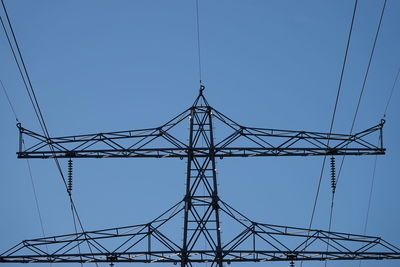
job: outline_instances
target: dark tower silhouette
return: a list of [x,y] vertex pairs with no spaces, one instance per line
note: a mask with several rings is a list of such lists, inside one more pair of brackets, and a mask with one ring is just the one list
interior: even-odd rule
[[[381,155],[385,153],[382,141],[382,132],[384,121],[377,125],[353,135],[247,127],[237,123],[210,106],[204,96],[204,86],[201,86],[199,93],[193,105],[171,120],[159,127],[146,129],[49,138],[26,129],[19,125],[20,137],[20,144],[19,158],[118,158],[178,158],[187,160],[185,197],[153,221],[143,224],[27,240],[2,253],[0,259],[1,263],[62,262],[141,262],[145,263],[166,262],[189,266],[199,263],[209,262],[213,266],[223,266],[223,263],[242,262],[286,261],[291,264],[296,261],[337,260],[400,259],[400,249],[377,237],[265,224],[253,221],[219,198],[217,182],[216,160],[231,157],[311,156],[360,155]],[[179,125],[183,125],[189,121],[189,140],[177,133]],[[217,137],[213,129],[216,124],[221,132]],[[222,233],[221,221],[229,225]],[[22,141],[29,145],[23,150]]]

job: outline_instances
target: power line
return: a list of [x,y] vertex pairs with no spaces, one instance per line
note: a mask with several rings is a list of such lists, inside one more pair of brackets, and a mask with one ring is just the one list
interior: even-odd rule
[[1,79],[0,78],[0,83],[3,91],[5,95],[9,105],[11,109],[16,121],[19,122],[19,120],[13,105],[10,99],[6,89]]
[[[337,108],[340,96],[343,80],[345,70],[347,61],[350,44],[355,18],[357,8],[358,0],[355,0],[354,5],[350,27],[347,39],[345,52],[344,56],[340,75],[339,82],[336,95],[334,107],[332,116],[329,131],[329,136],[331,135],[336,115]],[[323,159],[320,175],[318,182],[317,190],[313,205],[312,213],[309,225],[309,230],[311,229],[314,218],[320,190],[322,179],[325,167],[326,159],[326,154]],[[329,147],[330,140],[329,138],[327,144]],[[300,266],[303,266],[303,261],[301,261]]]
[[371,203],[372,195],[374,184],[376,171],[377,161],[377,156],[375,156],[373,170],[373,172],[371,184],[369,197],[368,201],[368,205],[366,219],[364,226],[364,234],[366,233],[368,220],[369,219],[370,207]]
[[[335,120],[338,103],[343,81],[344,73],[347,61],[348,53],[354,24],[355,18],[358,2],[358,0],[356,0],[354,4],[351,23],[346,45],[346,48],[344,57],[338,86],[333,113],[330,125],[329,134],[331,134],[333,129],[334,122]],[[315,214],[315,210],[318,198],[318,195],[322,178],[325,166],[326,159],[325,155],[323,162],[320,175],[317,193],[314,203],[314,205],[312,215],[310,222],[310,227],[311,229],[312,222]],[[328,146],[330,142],[330,139],[328,139]]]
[[[44,239],[46,237],[43,220],[42,217],[39,203],[35,185],[32,172],[31,166],[28,158],[26,159],[29,175],[31,184],[35,200],[36,207],[38,214],[39,219],[42,233]],[[46,244],[46,250],[48,254],[48,247]],[[52,263],[50,263],[50,266],[52,266]]]
[[384,119],[386,116],[387,110],[389,105],[391,101],[392,96],[398,80],[400,72],[400,66],[397,73],[397,74],[392,87],[390,92],[389,97],[387,101],[383,115]]
[[[43,238],[44,237],[46,237],[43,221],[37,194],[35,185],[33,177],[32,170],[30,164],[29,159],[26,159],[28,172],[29,174],[31,184],[34,197],[35,201],[36,208],[38,215],[40,225]],[[0,79],[0,83],[7,100],[10,108],[15,118],[18,123],[20,122],[18,118],[17,114],[11,101],[8,94],[6,89],[2,81]],[[46,244],[46,250],[48,253],[48,247]],[[50,266],[52,266],[52,263],[50,263]]]
[[202,72],[201,57],[201,53],[200,36],[200,30],[199,13],[199,2],[200,1],[196,0],[196,14],[197,32],[197,38],[198,56],[198,65],[199,79],[201,85],[202,83]]
[[[385,10],[386,6],[387,0],[385,0],[382,9],[380,16],[379,22],[375,35],[372,49],[370,54],[367,68],[364,77],[363,82],[358,100],[357,104],[350,131],[350,135],[352,134],[359,110],[360,105],[365,89],[365,87],[369,72],[374,54],[378,37],[379,35]],[[328,231],[331,231],[334,205],[335,195],[336,194],[332,193],[330,211],[329,222]],[[335,186],[336,187],[339,180],[340,176],[343,166],[345,160],[345,156],[343,156],[341,162],[339,170],[336,181]],[[327,262],[325,262],[325,267],[327,264]],[[376,166],[376,160],[375,162],[375,166]],[[374,174],[375,172],[375,168],[374,169]],[[327,248],[328,250],[328,246],[327,244]]]
[[[364,234],[366,233],[369,216],[370,212],[370,208],[371,204],[373,190],[375,179],[376,170],[377,162],[377,156],[376,154],[374,161],[373,172],[372,176],[371,185],[370,189],[368,202],[367,211],[366,217],[364,225],[364,231],[363,229]],[[361,259],[359,262],[359,266],[361,266]]]
[[[19,60],[17,58],[14,47],[12,44],[11,39],[5,26],[3,19],[0,17],[3,28],[7,37],[8,42],[13,54],[14,58],[19,70],[31,102],[33,106],[40,125],[44,134],[46,138],[50,140],[50,135],[47,127],[42,113],[27,69],[19,46],[17,40],[15,33],[13,29],[12,24],[5,5],[3,0],[1,0],[2,5],[7,21],[7,25],[10,30],[13,42],[17,51]],[[76,217],[82,231],[84,232],[84,228],[71,195],[71,193],[68,188],[64,175],[57,157],[54,157],[54,160],[60,175],[62,179],[70,201],[71,205],[71,210],[76,213]],[[49,147],[55,156],[54,146],[49,142]],[[73,218],[75,222],[75,217],[73,213]],[[90,245],[86,239],[89,246],[90,248]]]
[[[361,101],[363,95],[365,90],[365,87],[369,72],[371,64],[374,54],[377,41],[379,35],[383,17],[386,6],[387,0],[385,0],[382,9],[378,26],[377,31],[376,31],[373,45],[369,58],[367,69],[365,73],[362,86],[358,100],[357,104],[350,131],[350,136],[353,132],[353,131],[356,119],[358,114]],[[344,159],[345,161],[345,156],[343,156],[340,167],[339,169],[337,183],[339,180],[340,176],[343,165]],[[398,75],[397,73],[396,82],[397,80]]]
[[[35,94],[34,89],[32,84],[25,64],[14,32],[6,7],[3,0],[1,0],[2,6],[7,19],[8,24],[7,24],[12,34],[13,43],[14,43],[20,60],[17,59],[17,55],[13,46],[7,30],[4,23],[2,18],[1,21],[2,25],[7,37],[8,42],[14,56],[15,61],[19,69],[21,76],[23,80],[30,99],[33,106],[39,122],[45,136],[49,139],[49,134],[38,102]],[[56,164],[58,168],[65,185],[66,183],[59,163],[57,158],[55,158]],[[52,145],[49,144],[50,148],[53,149]]]
[[36,97],[32,89],[32,84],[28,75],[25,64],[20,51],[19,46],[16,40],[15,34],[6,8],[3,0],[1,0],[2,5],[8,24],[18,54],[20,60],[19,61],[11,40],[10,35],[0,14],[0,20],[4,31],[15,61],[22,79],[24,84],[30,100],[40,125],[45,134],[45,126],[43,123],[40,108],[38,105]]
[[[30,159],[26,159],[28,172],[29,174],[31,184],[34,197],[35,201],[36,209],[38,214],[42,235],[44,237],[46,237],[43,221],[37,194],[32,172],[31,166],[29,160]],[[6,89],[2,81],[0,79],[0,83],[7,100],[11,110],[17,122],[19,123],[19,120],[15,109],[10,99]],[[46,249],[48,253],[48,247],[46,244]],[[52,266],[52,263],[50,263],[50,266]]]
[[[373,171],[368,201],[367,210],[364,226],[364,234],[366,233],[369,217],[373,190],[375,183],[376,170],[377,162],[377,156],[376,154],[374,161]],[[386,117],[386,113],[392,97],[394,89],[395,89],[400,72],[400,66],[399,68],[396,76],[387,101],[383,115],[384,119]],[[361,266],[361,259],[359,262],[359,266]]]
[[[365,90],[365,87],[369,72],[371,64],[374,54],[377,41],[380,31],[383,18],[386,6],[387,0],[385,0],[382,9],[378,26],[375,36],[372,49],[369,58],[367,69],[365,73],[362,86],[358,100],[357,104],[350,131],[350,136],[353,132],[353,131],[356,119],[358,114],[361,101],[363,95]],[[346,156],[343,156],[341,162],[338,174],[337,183],[338,183],[342,169],[344,163],[345,157]]]
[[363,81],[361,92],[358,100],[356,109],[351,128],[350,133],[351,134],[353,130],[358,113],[361,101],[364,91],[370,68],[374,54],[378,37],[380,32],[382,22],[384,14],[386,8],[387,0],[384,0],[383,8],[382,9],[378,26],[375,36],[372,49],[370,55],[366,72]]
[[[334,107],[332,116],[329,131],[329,135],[331,135],[336,115],[337,108],[343,81],[344,73],[347,61],[347,60],[352,33],[354,24],[355,16],[357,8],[358,0],[356,0],[354,4],[354,5],[351,22],[347,40],[345,52],[339,80],[339,82],[336,95]],[[315,213],[317,203],[322,179],[325,166],[326,158],[326,156],[324,156],[323,163],[321,169],[316,196],[314,202],[311,219],[310,221],[309,228],[311,229]],[[329,146],[330,140],[330,139],[329,138],[327,143]]]

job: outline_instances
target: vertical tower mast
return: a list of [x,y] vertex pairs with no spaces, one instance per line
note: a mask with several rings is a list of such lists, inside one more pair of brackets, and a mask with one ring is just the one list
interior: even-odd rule
[[[212,122],[212,109],[202,94],[205,86],[201,85],[199,95],[191,108],[191,112],[189,118],[189,138],[187,168],[185,203],[184,216],[184,225],[181,266],[187,266],[189,256],[188,251],[191,251],[205,248],[215,255],[213,262],[222,267],[221,234],[219,212],[217,183],[216,178],[216,169],[214,140]],[[201,149],[207,155],[199,155],[195,153],[196,149]]]

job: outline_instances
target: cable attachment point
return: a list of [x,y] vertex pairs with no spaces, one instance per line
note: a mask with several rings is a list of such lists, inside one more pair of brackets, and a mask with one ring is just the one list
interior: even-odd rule
[[205,86],[201,84],[200,87],[199,91],[202,96],[204,89],[205,91]]
[[68,183],[67,185],[69,193],[73,192],[72,191],[72,178],[73,164],[72,159],[69,159],[68,162]]
[[331,175],[331,181],[332,193],[335,194],[336,186],[336,179],[335,162],[335,157],[332,156],[330,159]]

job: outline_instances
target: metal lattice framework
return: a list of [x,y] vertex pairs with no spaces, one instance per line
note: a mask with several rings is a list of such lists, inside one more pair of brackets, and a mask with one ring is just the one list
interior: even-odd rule
[[[216,162],[217,158],[232,157],[351,155],[381,155],[385,153],[382,141],[382,132],[384,121],[377,125],[361,132],[351,135],[245,127],[235,122],[210,106],[204,96],[202,86],[199,94],[192,106],[160,127],[137,130],[48,138],[19,126],[20,140],[19,158],[106,158],[110,157],[125,158],[183,158],[187,159],[186,193],[183,199],[151,222],[144,224],[64,235],[26,240],[1,254],[0,261],[9,263],[54,262],[140,262],[144,263],[161,262],[179,263],[183,266],[192,266],[196,263],[210,262],[212,266],[221,266],[225,263],[239,262],[291,261],[336,260],[400,259],[400,249],[377,237],[265,224],[251,220],[219,198],[217,185]],[[181,124],[185,124],[189,119],[189,139],[173,133]],[[228,231],[221,232],[221,221],[230,225]],[[215,123],[222,132],[217,138],[214,132]],[[182,226],[183,230],[178,229],[178,225]],[[26,148],[21,145],[24,141]]]

